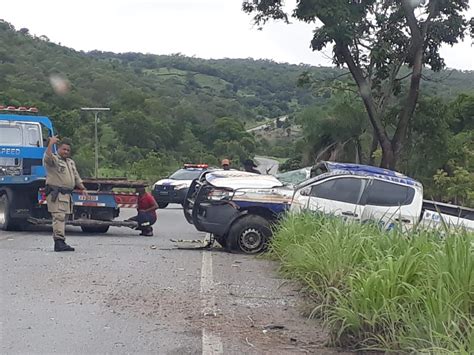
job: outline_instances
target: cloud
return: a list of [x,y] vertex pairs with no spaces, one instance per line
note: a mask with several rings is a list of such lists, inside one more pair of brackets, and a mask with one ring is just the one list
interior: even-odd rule
[[[291,26],[280,23],[270,22],[260,32],[252,23],[252,18],[241,10],[242,0],[88,0],[76,1],[42,0],[2,0],[2,11],[5,20],[12,23],[16,28],[27,27],[32,34],[45,35],[52,41],[79,50],[96,50],[119,52],[137,52],[159,54],[181,53],[185,55],[206,58],[267,58],[278,62],[301,63],[316,65],[333,65],[324,53],[314,52],[309,48],[314,25],[294,22]],[[449,67],[474,70],[474,51],[468,38],[464,43],[452,47],[442,47],[442,53]],[[472,8],[467,16],[472,16],[474,12]],[[331,56],[331,48],[325,52]],[[289,0],[286,8],[291,9]]]

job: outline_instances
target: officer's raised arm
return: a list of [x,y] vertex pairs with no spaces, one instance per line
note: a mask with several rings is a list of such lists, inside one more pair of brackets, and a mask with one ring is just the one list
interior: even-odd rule
[[59,140],[57,136],[54,136],[50,137],[46,151],[44,156],[44,160],[45,164],[51,165],[49,166],[55,165],[55,161],[52,149],[53,145],[57,143]]

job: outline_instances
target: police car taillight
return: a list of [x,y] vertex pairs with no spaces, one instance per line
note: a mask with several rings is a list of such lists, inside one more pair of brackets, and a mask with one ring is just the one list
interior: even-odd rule
[[184,164],[184,168],[204,168],[202,169],[208,168],[208,164]]

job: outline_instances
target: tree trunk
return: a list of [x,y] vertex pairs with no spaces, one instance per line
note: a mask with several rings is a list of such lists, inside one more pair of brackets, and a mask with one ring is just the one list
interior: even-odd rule
[[365,78],[361,69],[355,62],[350,51],[346,45],[336,42],[337,49],[344,59],[358,87],[360,95],[375,133],[382,149],[383,154],[382,157],[381,167],[388,168],[395,165],[395,158],[393,150],[392,143],[389,138],[377,112],[374,102],[370,85]]
[[437,10],[436,1],[430,1],[429,6],[429,15],[427,20],[419,28],[414,12],[413,2],[405,0],[401,2],[411,34],[411,51],[413,55],[412,72],[410,85],[403,111],[399,117],[396,130],[391,142],[393,154],[393,168],[394,168],[400,156],[406,136],[409,123],[414,113],[418,99],[423,66],[424,41],[430,24],[430,20],[434,15]]
[[372,166],[376,163],[375,162],[374,154],[377,149],[379,145],[379,141],[377,136],[375,130],[373,130],[372,137],[372,142],[369,155],[369,165],[373,165]]
[[361,164],[362,150],[360,140],[361,139],[357,138],[355,140],[355,163],[357,164]]
[[333,149],[329,158],[329,161],[334,161],[334,162],[338,161],[338,158],[345,145],[345,142],[337,142]]
[[388,145],[390,146],[384,149],[382,146],[382,159],[380,164],[380,168],[381,167],[386,169],[395,170],[396,164],[396,158],[393,150],[391,144]]

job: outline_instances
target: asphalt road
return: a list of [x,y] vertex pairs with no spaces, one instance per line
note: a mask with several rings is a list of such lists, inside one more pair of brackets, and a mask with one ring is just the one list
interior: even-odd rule
[[[200,239],[205,237],[185,222],[181,209],[172,206],[160,211],[154,237],[139,237],[137,231],[123,228],[112,228],[107,234],[93,235],[82,233],[78,227],[67,227],[67,242],[78,249],[72,253],[54,253],[50,229],[45,228],[23,232],[0,232],[0,261],[2,269],[0,279],[0,354],[34,353],[105,354],[190,354],[333,353],[332,349],[325,348],[327,337],[316,321],[301,316],[301,299],[296,287],[278,277],[275,263],[259,257],[226,253],[217,247],[211,250],[178,250],[169,239]],[[128,218],[134,211],[124,210],[121,215]]]

